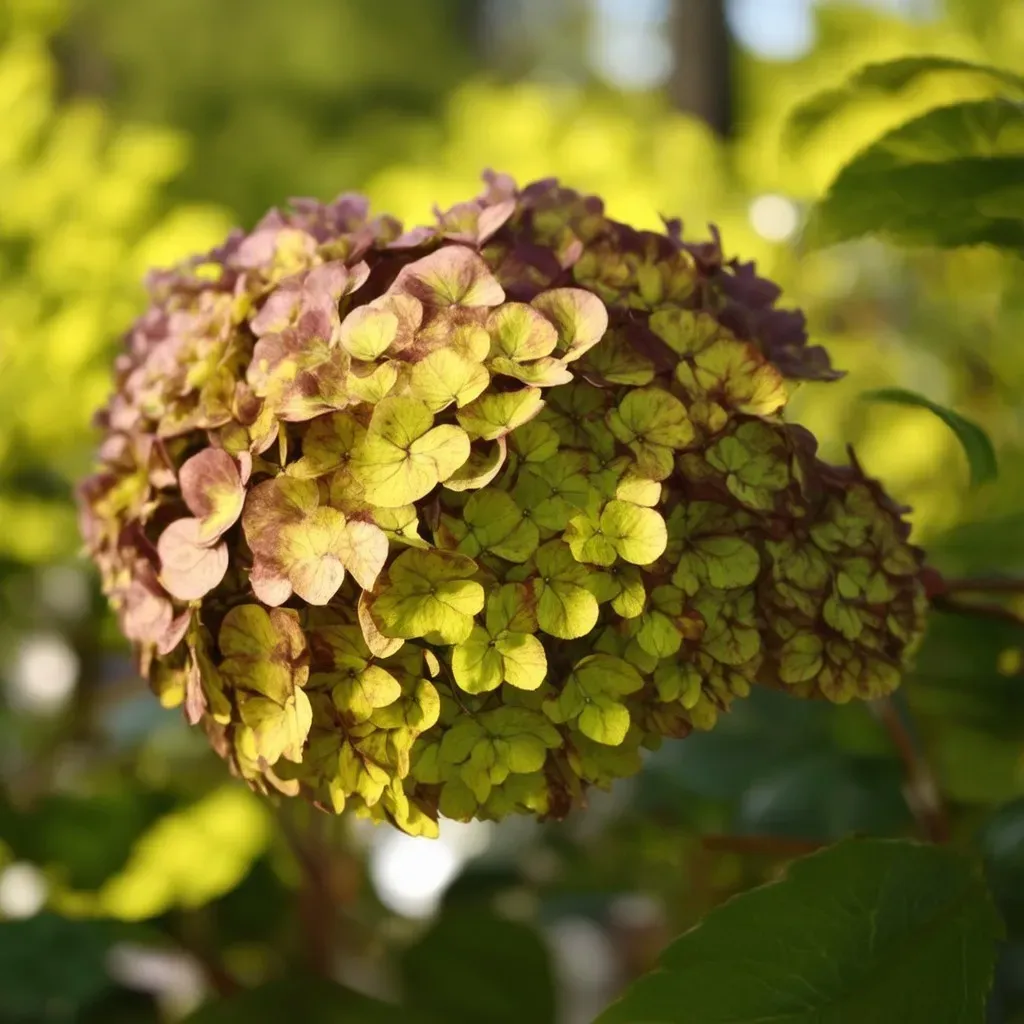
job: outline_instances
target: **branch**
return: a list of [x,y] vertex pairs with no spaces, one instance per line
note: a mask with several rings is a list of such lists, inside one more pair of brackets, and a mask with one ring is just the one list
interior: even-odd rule
[[333,971],[336,917],[335,901],[330,878],[330,859],[323,847],[322,834],[318,826],[322,824],[316,817],[312,818],[312,827],[304,832],[299,830],[291,818],[292,808],[283,804],[278,816],[282,832],[301,870],[302,882],[299,894],[298,905],[302,936],[305,943],[308,967],[314,975],[331,978]]
[[923,751],[914,736],[907,722],[910,712],[903,700],[898,707],[895,698],[886,697],[870,703],[873,713],[885,727],[904,765],[903,793],[908,806],[916,821],[923,837],[933,842],[947,842],[950,836],[949,821],[934,773]]
[[999,593],[1024,595],[1024,580],[999,577],[978,577],[980,578],[947,579],[943,580],[945,593]]
[[963,615],[992,619],[1007,622],[1024,629],[1024,617],[1002,605],[990,602],[978,602],[961,600],[954,597],[940,596],[931,597],[931,605],[936,610],[950,614]]

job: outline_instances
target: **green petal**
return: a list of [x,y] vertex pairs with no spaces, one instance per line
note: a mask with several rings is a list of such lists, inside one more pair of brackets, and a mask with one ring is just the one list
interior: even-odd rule
[[491,382],[488,372],[480,363],[474,362],[449,349],[438,349],[413,365],[409,377],[409,390],[412,396],[424,402],[431,411],[435,413],[454,403],[460,408],[481,395]]
[[608,324],[608,315],[604,305],[596,295],[585,290],[573,288],[556,288],[543,292],[533,300],[532,305],[554,324],[558,334],[557,349],[565,362],[577,359],[599,342],[604,335]]
[[578,727],[583,734],[596,742],[611,746],[618,746],[625,738],[630,726],[630,715],[625,706],[603,696],[597,696],[581,712],[578,719]]
[[603,508],[600,520],[601,530],[623,560],[638,565],[649,565],[658,559],[664,552],[667,545],[667,531],[665,523],[660,514],[652,509],[613,499]]
[[541,390],[529,387],[516,391],[483,395],[457,412],[456,416],[460,425],[471,437],[486,440],[493,440],[503,437],[530,420],[540,412],[544,405]]
[[464,642],[472,632],[474,616],[483,609],[485,592],[480,584],[466,578],[476,573],[476,565],[470,558],[443,551],[410,549],[399,556],[379,583],[369,605],[375,623],[384,635],[398,638],[435,637],[440,643],[456,644]]
[[373,361],[386,352],[398,335],[399,327],[399,318],[391,311],[370,306],[362,306],[353,310],[341,324],[339,338],[341,344],[356,360]]
[[458,686],[469,693],[476,694],[491,691],[499,687],[504,677],[502,654],[496,649],[488,632],[482,626],[475,626],[465,642],[456,646],[452,653],[452,671]]
[[535,309],[526,304],[513,302],[502,306],[491,313],[487,321],[487,328],[492,341],[492,352],[518,362],[536,359],[550,355],[554,350],[558,341],[558,334],[551,322]]

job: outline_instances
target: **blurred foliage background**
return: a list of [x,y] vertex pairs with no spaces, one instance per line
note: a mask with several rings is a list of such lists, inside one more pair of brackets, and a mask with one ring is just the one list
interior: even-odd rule
[[[806,385],[794,408],[836,460],[851,442],[864,466],[913,510],[916,537],[942,572],[957,578],[1024,576],[1024,263],[988,249],[902,251],[868,240],[805,252],[799,234],[808,207],[847,159],[888,127],[952,99],[989,94],[991,83],[943,77],[851,106],[796,148],[782,130],[795,105],[870,61],[935,52],[1024,71],[1024,6],[1015,0],[878,0],[844,4],[806,0],[289,0],[0,0],[0,1022],[275,1021],[282,1005],[313,1020],[385,1021],[358,993],[396,1000],[404,991],[426,1020],[586,1022],[679,931],[730,894],[770,877],[784,857],[847,834],[914,835],[903,760],[890,730],[865,707],[807,706],[765,693],[740,704],[715,732],[665,746],[641,774],[563,825],[445,826],[437,843],[267,805],[225,777],[221,763],[138,683],[79,550],[71,490],[92,457],[91,411],[103,401],[119,333],[140,310],[143,271],[207,246],[287,197],[364,190],[376,206],[416,223],[474,191],[488,165],[526,180],[553,175],[604,196],[612,215],[645,227],[679,215],[693,237],[718,224],[728,253],[752,260],[781,284],[848,377],[833,385]],[[1024,633],[1012,616],[937,615],[899,710],[929,765],[952,836],[981,842],[1009,932],[990,1012],[992,1023],[1024,1020]],[[953,436],[924,411],[860,402],[864,389],[906,386],[968,414],[991,433],[1003,466],[999,481],[969,492],[965,462]],[[319,981],[273,990],[248,1007],[204,1000],[303,973],[330,975],[351,987],[343,1016],[331,1016]]]

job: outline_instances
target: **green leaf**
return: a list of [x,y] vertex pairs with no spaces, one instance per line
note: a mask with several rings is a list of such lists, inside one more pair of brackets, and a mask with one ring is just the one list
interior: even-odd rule
[[290,976],[243,992],[229,998],[210,1002],[188,1017],[182,1024],[280,1024],[282,1020],[294,1019],[306,1024],[416,1024],[423,1019],[414,1011],[373,999],[324,979],[314,977]]
[[383,309],[364,306],[353,310],[341,324],[339,338],[341,344],[354,358],[371,361],[376,359],[385,352],[396,338],[399,331],[399,319],[393,312]]
[[535,930],[526,924],[505,920],[483,910],[465,908],[446,912],[430,930],[403,954],[400,966],[405,1000],[443,1024],[537,1024],[553,1024],[556,1020],[555,982],[548,951]]
[[997,460],[991,440],[981,427],[957,413],[913,392],[896,388],[887,388],[864,392],[861,397],[870,400],[926,409],[938,417],[954,432],[964,451],[968,461],[972,486],[978,486],[996,478],[998,474]]
[[995,957],[995,946],[1002,929],[979,871],[951,849],[886,840],[850,840],[793,864],[784,880],[746,892],[711,912],[700,924],[670,945],[661,958],[661,969],[642,978],[600,1017],[596,1024],[762,1024],[769,1021],[790,1024],[859,1024],[898,1021],[902,1024],[982,1023]]
[[683,449],[693,441],[694,431],[685,407],[681,401],[664,389],[653,386],[629,391],[616,408],[608,413],[606,419],[612,434],[631,449],[636,457],[640,472],[657,480],[666,479],[671,473],[673,465],[673,449]]
[[958,73],[990,79],[995,83],[1019,93],[1024,91],[1024,77],[1007,70],[943,55],[907,56],[883,62],[869,64],[858,70],[842,87],[825,91],[798,105],[790,116],[786,131],[787,145],[800,146],[829,120],[861,99],[868,100],[896,94],[908,86],[929,75],[937,73]]
[[79,1014],[113,986],[107,967],[108,950],[118,937],[117,926],[108,921],[84,920],[67,920],[49,912],[28,919],[0,921],[0,1019],[18,1024],[80,1020]]
[[550,356],[558,341],[558,334],[551,322],[535,309],[526,304],[509,302],[492,312],[487,321],[487,328],[493,343],[493,354],[518,362]]
[[812,244],[830,244],[872,233],[898,244],[951,247],[987,244],[1018,251],[1024,250],[1024,104],[995,99],[967,102],[934,109],[893,130],[862,151],[841,170],[812,215],[807,236]]
[[127,921],[140,921],[162,915],[175,908],[197,908],[230,892],[244,879],[270,842],[270,820],[266,805],[245,788],[229,783],[204,796],[199,801],[165,815],[138,837],[124,866],[95,893],[74,893],[74,898],[79,910]]

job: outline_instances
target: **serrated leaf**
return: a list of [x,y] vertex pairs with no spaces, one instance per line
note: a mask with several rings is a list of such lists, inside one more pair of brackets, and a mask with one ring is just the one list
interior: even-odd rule
[[952,849],[885,840],[851,840],[794,863],[783,880],[744,893],[715,910],[661,954],[661,969],[639,979],[595,1024],[751,1024],[776,1020],[802,1024],[861,1024],[868,1021],[899,1021],[905,1024],[982,1021],[995,959],[995,944],[1003,932],[979,870]]
[[994,99],[961,103],[934,109],[891,131],[858,154],[842,169],[813,213],[807,234],[811,244],[826,245],[872,233],[899,244],[953,247],[986,244],[1021,252],[1024,248],[1024,103]]
[[853,74],[842,87],[819,93],[797,106],[788,119],[786,131],[788,145],[801,146],[829,120],[858,101],[896,94],[921,79],[936,73],[958,73],[988,79],[1019,94],[1024,92],[1024,77],[1008,70],[943,55],[916,55],[866,65]]
[[887,388],[864,392],[861,397],[868,400],[926,409],[943,421],[954,433],[961,445],[968,461],[972,486],[977,486],[995,479],[998,474],[998,465],[993,445],[985,431],[971,420],[914,392],[896,388]]

